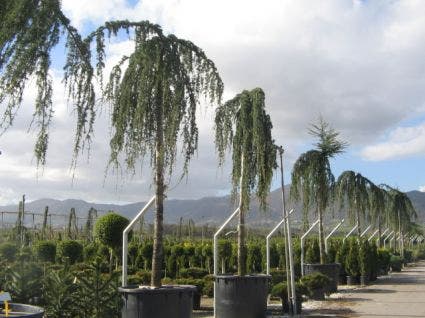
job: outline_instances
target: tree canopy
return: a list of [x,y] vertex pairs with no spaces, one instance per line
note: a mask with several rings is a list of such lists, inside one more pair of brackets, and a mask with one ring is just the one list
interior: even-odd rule
[[[251,195],[251,191],[254,190],[260,202],[260,206],[264,209],[266,206],[266,200],[270,190],[270,186],[273,174],[273,170],[276,166],[276,148],[271,133],[272,125],[270,117],[265,110],[265,96],[262,88],[257,88],[250,91],[245,90],[224,104],[217,108],[215,120],[215,139],[220,165],[224,163],[225,156],[227,149],[232,149],[232,173],[233,195],[239,192],[242,197],[243,210],[249,209],[249,203]],[[240,189],[241,183],[242,176],[242,189]]]

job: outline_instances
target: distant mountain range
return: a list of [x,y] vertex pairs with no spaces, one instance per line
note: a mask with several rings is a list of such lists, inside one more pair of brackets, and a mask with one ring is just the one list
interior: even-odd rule
[[[67,221],[67,216],[71,208],[75,208],[77,215],[83,223],[89,209],[93,207],[101,214],[111,210],[119,213],[129,218],[134,217],[146,203],[141,202],[123,205],[91,203],[81,200],[70,199],[66,200],[44,199],[38,200],[26,203],[26,223],[30,225],[33,221],[36,225],[42,222],[42,213],[47,205],[49,208],[49,213],[65,215],[52,217],[52,223],[56,225],[64,225]],[[221,197],[207,197],[195,200],[176,200],[174,199],[166,200],[164,221],[169,224],[174,224],[179,222],[181,217],[185,220],[191,219],[197,224],[205,224],[216,225],[222,223],[234,209],[229,196]],[[268,200],[269,204],[268,208],[266,212],[260,212],[257,200],[252,200],[251,209],[247,218],[247,223],[253,226],[271,226],[280,220],[282,214],[281,191],[278,189],[271,192]],[[417,191],[412,191],[407,193],[416,209],[418,213],[418,222],[423,223],[425,220],[425,193]],[[16,219],[16,214],[2,213],[4,223],[14,223]],[[300,224],[301,216],[301,208],[297,206],[293,215],[295,225]],[[10,206],[0,206],[0,211],[16,212],[18,208],[15,204]],[[334,216],[327,216],[331,219],[336,220],[343,217],[343,212],[334,212]],[[145,220],[152,223],[153,217],[153,213],[147,213]],[[287,195],[289,192],[289,186],[285,186]],[[37,213],[33,217],[31,213]]]

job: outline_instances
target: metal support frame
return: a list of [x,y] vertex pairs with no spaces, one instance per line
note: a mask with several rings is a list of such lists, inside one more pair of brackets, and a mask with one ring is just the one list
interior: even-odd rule
[[310,233],[317,224],[319,224],[320,219],[317,219],[313,224],[301,237],[301,243],[300,241],[301,249],[301,275],[304,276],[304,267],[303,269],[304,261],[304,240],[306,236]]
[[[227,225],[234,217],[240,213],[240,203],[238,207],[231,215],[230,215],[215,233],[214,235],[213,244],[213,258],[214,262],[213,267],[214,276],[218,275],[218,236],[224,229]],[[216,317],[216,302],[215,304],[216,298],[216,284],[214,281],[214,317]]]
[[369,230],[372,226],[373,225],[369,225],[361,234],[360,237],[363,237]]
[[288,217],[284,217],[271,231],[266,237],[266,274],[269,275],[270,275],[270,241],[271,236],[275,233],[286,220],[289,216],[294,210],[295,209],[290,209],[292,210],[288,213]]
[[127,285],[127,269],[128,263],[127,265],[128,257],[128,234],[134,225],[145,213],[152,205],[156,200],[156,196],[153,196],[150,200],[134,218],[124,230],[123,233],[123,240],[122,261],[122,285],[123,287]]
[[291,273],[290,277],[291,285],[291,291],[293,308],[293,312],[296,316],[298,314],[297,309],[297,299],[296,295],[294,267],[293,256],[292,241],[291,224],[291,220],[289,214],[288,215],[286,225],[288,240],[288,246],[290,271]]
[[383,241],[384,245],[384,248],[386,248],[386,242],[390,236],[394,234],[395,231],[394,230],[392,231],[385,237]]
[[345,241],[358,227],[357,223],[346,235],[343,240],[344,243]]
[[214,275],[217,275],[218,273],[218,236],[232,219],[240,212],[240,207],[238,207],[226,220],[220,227],[216,232],[214,235],[213,249],[214,267]]
[[345,219],[342,219],[332,230],[325,238],[325,250],[327,254],[328,252],[328,245],[327,243],[329,239],[340,226],[344,223]]
[[379,231],[379,229],[378,229],[374,231],[372,235],[368,238],[368,242],[370,242],[376,235]]
[[[387,227],[381,235],[381,241],[382,239],[385,235],[390,229],[388,228]],[[379,246],[380,245],[379,238],[379,236],[376,241],[377,245]]]

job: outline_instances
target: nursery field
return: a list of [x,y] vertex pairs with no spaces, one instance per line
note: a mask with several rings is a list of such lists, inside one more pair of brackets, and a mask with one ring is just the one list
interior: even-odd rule
[[[101,222],[89,225],[84,231],[76,231],[71,227],[62,231],[35,231],[17,228],[0,232],[0,286],[2,290],[10,292],[14,301],[44,307],[49,317],[120,317],[121,299],[118,289],[121,284],[121,230],[107,232]],[[164,245],[163,284],[188,284],[197,286],[203,311],[195,310],[195,317],[205,317],[212,314],[213,281],[213,245],[211,239],[194,236],[195,230],[178,236],[170,235],[165,237]],[[369,280],[376,282],[387,287],[389,282],[386,275],[389,270],[395,272],[401,269],[403,264],[425,258],[425,250],[421,245],[406,246],[403,260],[394,248],[390,249],[378,248],[364,240],[358,241],[355,237],[345,240],[338,236],[329,240],[327,263],[341,263],[341,279],[350,274],[357,281],[361,275],[367,275]],[[149,285],[151,278],[153,241],[149,234],[136,230],[130,235],[128,264],[129,284]],[[270,262],[272,279],[269,288],[273,312],[278,315],[282,313],[282,298],[285,302],[286,288],[285,256],[284,239],[279,234],[270,241]],[[304,303],[304,311],[309,312],[309,299],[315,298],[315,290],[318,285],[328,283],[325,277],[314,275],[301,276],[301,252],[299,236],[294,236],[294,261],[299,301]],[[266,260],[265,237],[256,234],[248,236],[247,247],[247,269],[249,273],[266,273]],[[234,274],[237,270],[237,244],[233,238],[222,238],[218,243],[219,273]],[[306,240],[305,263],[320,263],[319,246],[317,238],[311,237]],[[331,296],[326,303],[343,308],[346,302],[336,303]],[[350,293],[342,294],[342,298],[358,298],[357,291]],[[402,292],[407,285],[401,282],[399,288]],[[422,275],[423,267],[417,267],[416,271]],[[114,222],[119,223],[123,220],[117,217]],[[411,283],[417,276],[409,276]]]

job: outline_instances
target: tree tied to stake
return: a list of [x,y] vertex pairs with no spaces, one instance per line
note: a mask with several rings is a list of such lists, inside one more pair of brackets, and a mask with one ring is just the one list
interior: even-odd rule
[[273,174],[273,170],[276,166],[276,147],[271,134],[272,124],[269,116],[265,110],[265,95],[261,88],[257,88],[251,91],[245,90],[218,108],[216,112],[215,123],[215,138],[216,146],[219,157],[219,165],[223,165],[226,152],[229,148],[233,150],[232,159],[233,164],[232,173],[232,196],[235,200],[236,193],[240,192],[240,204],[238,238],[238,275],[246,275],[246,269],[245,214],[248,210],[252,191],[254,190],[260,203],[260,208],[264,210],[266,206],[266,200],[270,190],[270,186]]

